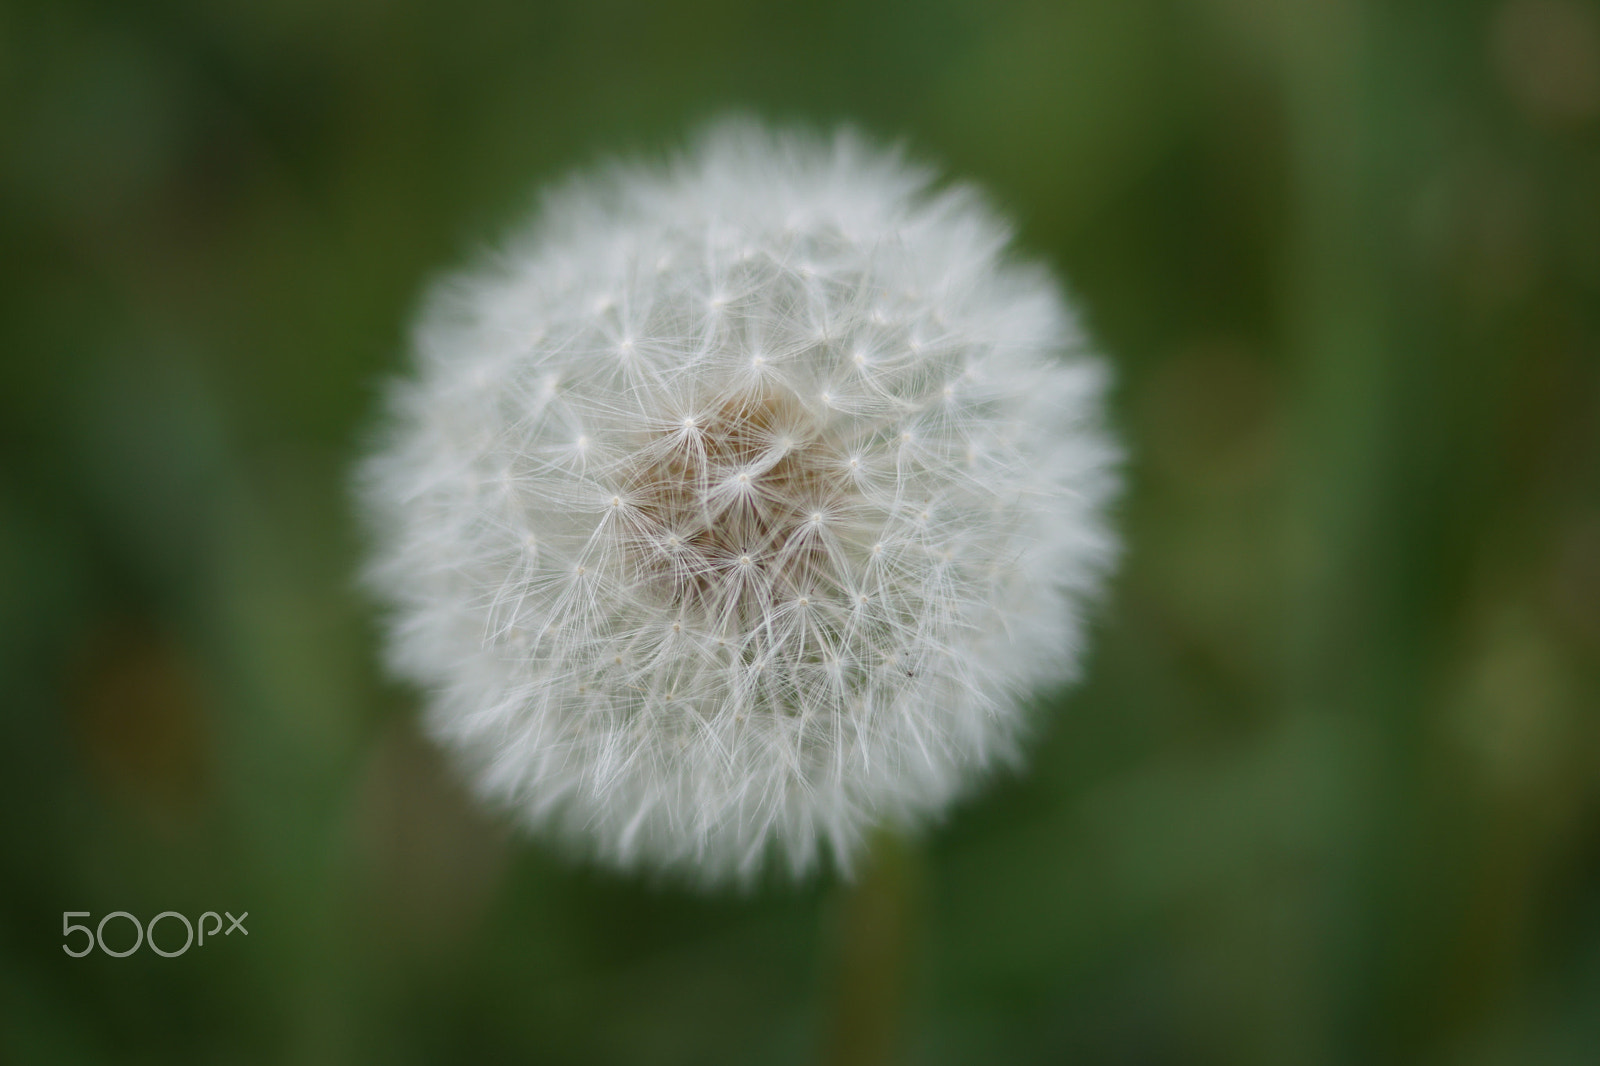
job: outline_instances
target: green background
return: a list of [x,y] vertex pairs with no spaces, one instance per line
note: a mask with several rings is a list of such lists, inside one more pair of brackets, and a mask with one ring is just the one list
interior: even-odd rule
[[[4,1062],[1105,1063],[1593,1063],[1600,1058],[1600,12],[1584,0],[1171,0],[618,4],[16,0],[0,10],[0,1052]],[[345,485],[420,290],[520,218],[538,186],[609,152],[664,149],[729,108],[825,126],[847,119],[985,187],[1018,224],[1020,247],[1058,267],[1118,371],[1114,419],[1131,449],[1124,566],[1100,612],[1086,683],[1047,702],[1029,773],[1003,777],[919,842],[890,845],[865,879],[712,897],[583,869],[473,808],[416,727],[416,696],[379,676],[373,616],[350,579],[360,552]],[[62,912],[248,911],[247,929],[175,958],[63,954]]]

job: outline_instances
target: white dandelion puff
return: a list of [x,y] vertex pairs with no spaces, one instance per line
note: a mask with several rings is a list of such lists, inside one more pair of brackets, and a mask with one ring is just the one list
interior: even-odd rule
[[874,825],[911,825],[935,815],[990,765],[1016,755],[1026,694],[1073,677],[1082,645],[1083,611],[1116,553],[1103,511],[1115,488],[1116,449],[1101,424],[1106,376],[1047,272],[1009,259],[1007,229],[968,187],[932,189],[930,174],[845,132],[826,140],[725,123],[672,165],[586,173],[547,198],[530,227],[485,267],[441,284],[416,328],[414,374],[395,386],[387,436],[361,469],[360,494],[376,543],[368,580],[389,609],[388,663],[426,691],[430,731],[467,763],[480,794],[611,865],[681,871],[704,883],[749,879],[775,856],[799,877],[827,857],[847,871]]

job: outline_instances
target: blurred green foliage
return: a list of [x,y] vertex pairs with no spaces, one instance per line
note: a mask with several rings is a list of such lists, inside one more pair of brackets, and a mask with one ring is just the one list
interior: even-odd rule
[[[1600,1062],[1600,10],[1586,0],[1046,0],[671,4],[276,0],[15,0],[0,11],[0,1052],[4,1062],[803,1062],[1224,1064]],[[1021,246],[1059,266],[1120,372],[1116,417],[1132,448],[1125,567],[1101,615],[1087,683],[1045,707],[1029,773],[1000,780],[920,843],[890,848],[866,881],[709,898],[575,867],[474,809],[415,726],[416,698],[377,675],[373,620],[350,580],[358,553],[344,483],[421,287],[518,218],[538,185],[607,151],[662,148],[730,106],[821,125],[849,119],[983,184],[1018,222]],[[56,916],[249,910],[248,930],[176,957],[66,957]]]

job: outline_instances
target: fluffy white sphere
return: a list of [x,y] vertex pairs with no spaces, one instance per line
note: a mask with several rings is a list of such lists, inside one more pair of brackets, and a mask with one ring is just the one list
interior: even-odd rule
[[969,188],[930,189],[931,176],[845,132],[827,141],[740,124],[717,127],[674,164],[582,174],[546,200],[529,227],[485,267],[440,285],[415,331],[416,374],[395,388],[388,436],[362,468],[361,494],[377,543],[369,581],[390,608],[389,663],[427,691],[431,731],[469,763],[479,792],[616,866],[680,870],[705,883],[750,878],[774,852],[799,876],[828,852],[846,870],[871,827],[933,816],[986,767],[1015,753],[1026,693],[1073,675],[1082,640],[1081,610],[1115,553],[1102,510],[1115,485],[1115,448],[1100,425],[1105,366],[1090,354],[1048,273],[1007,259],[1007,229]]

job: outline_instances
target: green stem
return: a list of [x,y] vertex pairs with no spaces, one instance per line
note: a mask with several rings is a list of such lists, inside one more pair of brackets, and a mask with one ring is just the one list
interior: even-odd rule
[[864,1066],[895,1062],[899,1056],[910,957],[917,921],[917,864],[913,846],[900,837],[885,832],[873,845],[867,868],[847,891],[838,917],[832,1028],[822,1061],[837,1066]]

